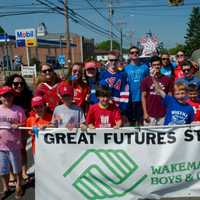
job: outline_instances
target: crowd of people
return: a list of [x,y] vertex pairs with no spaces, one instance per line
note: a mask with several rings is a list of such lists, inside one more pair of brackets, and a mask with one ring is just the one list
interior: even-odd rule
[[170,61],[170,54],[164,53],[159,56],[152,56],[149,63],[141,63],[139,57],[140,51],[135,45],[129,49],[129,63],[123,66],[114,52],[110,52],[106,64],[99,67],[93,59],[83,64],[75,63],[68,69],[68,73],[65,80],[61,80],[54,70],[52,66],[48,64],[41,65],[40,72],[36,85],[33,91],[30,90],[24,78],[18,74],[14,74],[6,78],[5,84],[0,89],[0,164],[0,173],[3,190],[1,194],[3,198],[9,193],[9,188],[13,182],[16,189],[15,198],[19,199],[23,196],[22,183],[22,178],[26,181],[28,181],[26,162],[26,142],[28,137],[32,135],[32,151],[35,156],[35,136],[32,130],[24,131],[17,129],[20,127],[37,127],[43,129],[47,127],[64,128],[71,129],[76,128],[80,128],[84,131],[96,128],[119,128],[125,126],[139,126],[178,125],[196,123],[200,122],[200,103],[199,98],[200,80],[196,75],[198,68],[197,64],[185,58],[184,51],[178,51],[176,57],[176,63]]

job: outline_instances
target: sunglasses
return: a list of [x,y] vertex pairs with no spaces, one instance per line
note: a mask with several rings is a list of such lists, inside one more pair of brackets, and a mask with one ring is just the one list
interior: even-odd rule
[[24,82],[13,82],[12,84],[16,87],[20,85],[23,86],[24,86]]
[[182,70],[185,74],[185,72],[190,72],[192,70],[190,69],[184,69]]
[[140,53],[137,51],[131,51],[130,53],[131,55],[136,54],[136,55]]
[[169,58],[162,58],[162,60],[169,60]]
[[183,57],[185,55],[183,54],[177,54],[176,57]]
[[48,72],[49,73],[53,71],[51,68],[48,69],[40,71],[43,73],[47,73]]
[[109,59],[110,62],[114,62],[118,61],[118,59]]
[[78,70],[72,70],[72,73],[80,73],[80,71]]

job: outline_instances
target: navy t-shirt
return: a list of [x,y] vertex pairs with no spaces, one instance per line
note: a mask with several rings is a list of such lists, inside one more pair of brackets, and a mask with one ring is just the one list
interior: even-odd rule
[[164,103],[166,106],[167,110],[165,118],[164,125],[175,125],[190,124],[193,120],[194,116],[194,112],[193,107],[186,103],[184,104],[179,102],[172,96],[166,95],[164,99]]

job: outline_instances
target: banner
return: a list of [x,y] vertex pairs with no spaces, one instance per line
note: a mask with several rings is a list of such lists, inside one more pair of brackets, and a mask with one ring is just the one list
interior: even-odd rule
[[143,199],[141,198],[157,199],[165,197],[200,197],[200,126],[189,127],[185,127],[137,128],[107,129],[96,129],[84,132],[74,130],[69,132],[65,129],[53,129],[39,132],[39,136],[37,140],[36,153],[36,200],[61,200],[65,199],[76,200],[96,200],[100,199],[125,200]]

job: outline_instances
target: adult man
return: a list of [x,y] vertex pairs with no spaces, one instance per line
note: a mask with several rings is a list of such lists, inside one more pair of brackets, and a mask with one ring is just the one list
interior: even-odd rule
[[183,78],[179,78],[176,82],[181,82],[185,84],[186,85],[193,84],[197,85],[197,86],[200,91],[200,79],[195,76],[194,77],[193,70],[193,64],[189,61],[184,61],[181,66],[181,67],[183,74]]
[[140,85],[141,87],[141,82],[149,73],[149,67],[145,64],[140,64],[139,59],[139,49],[135,46],[134,46],[129,49],[129,52],[130,64],[125,67],[125,70],[128,76],[128,82],[130,90],[130,113],[131,115],[130,119],[129,119],[132,125],[142,125],[143,119],[142,107],[141,100],[141,92]]
[[114,52],[110,52],[108,56],[108,60],[107,65],[106,63],[107,69],[104,71],[100,72],[99,83],[102,86],[108,86],[111,92],[112,99],[117,107],[119,107],[123,115],[124,113],[125,115],[128,104],[129,96],[129,90],[127,82],[127,75],[124,71],[124,70],[119,71],[118,68],[118,58]]
[[142,92],[142,103],[144,115],[144,124],[147,125],[162,125],[164,121],[164,118],[166,111],[160,95],[156,93],[155,86],[153,82],[153,76],[155,79],[159,84],[159,85],[165,93],[166,94],[170,94],[172,91],[173,86],[172,81],[170,78],[160,73],[161,63],[161,58],[157,56],[153,56],[151,59],[151,75],[146,77],[142,82],[141,88]]

